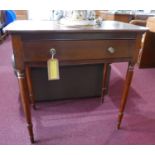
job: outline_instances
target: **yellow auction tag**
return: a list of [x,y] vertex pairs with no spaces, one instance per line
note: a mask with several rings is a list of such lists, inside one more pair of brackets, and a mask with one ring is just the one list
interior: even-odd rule
[[48,75],[48,80],[59,80],[60,79],[59,74],[59,63],[57,59],[53,58],[52,58],[47,61]]

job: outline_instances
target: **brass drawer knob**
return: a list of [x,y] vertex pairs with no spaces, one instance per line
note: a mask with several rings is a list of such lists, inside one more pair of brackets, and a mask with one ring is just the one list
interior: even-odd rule
[[115,49],[113,47],[109,47],[107,50],[110,54],[114,54],[115,53]]
[[51,55],[53,59],[55,54],[56,54],[56,50],[53,48],[51,48],[49,52]]

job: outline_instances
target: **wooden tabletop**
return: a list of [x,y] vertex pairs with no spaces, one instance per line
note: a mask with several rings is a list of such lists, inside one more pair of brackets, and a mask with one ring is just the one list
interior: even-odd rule
[[41,21],[23,20],[17,20],[7,25],[4,29],[4,31],[15,32],[25,32],[34,31],[32,32],[39,31],[44,31],[42,32],[50,31],[54,32],[52,31],[58,32],[56,31],[68,32],[77,31],[81,32],[94,31],[96,32],[119,31],[141,32],[145,32],[147,29],[146,27],[138,26],[126,23],[115,21],[103,21],[101,25],[101,26],[96,25],[92,26],[66,26],[62,25],[57,22],[53,21]]

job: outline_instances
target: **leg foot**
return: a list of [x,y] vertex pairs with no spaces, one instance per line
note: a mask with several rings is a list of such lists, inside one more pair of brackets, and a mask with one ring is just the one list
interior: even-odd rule
[[118,129],[120,129],[121,123],[123,117],[123,113],[120,112],[118,118],[117,130]]
[[33,128],[32,124],[28,124],[27,128],[28,128],[30,139],[31,143],[32,143],[36,142],[34,141]]

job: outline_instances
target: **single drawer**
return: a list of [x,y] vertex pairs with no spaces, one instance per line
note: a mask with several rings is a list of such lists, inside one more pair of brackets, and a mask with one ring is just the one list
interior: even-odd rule
[[58,41],[45,40],[41,41],[37,41],[25,42],[23,46],[24,46],[24,57],[25,61],[34,61],[32,62],[41,61],[46,61],[51,57],[49,52],[52,47],[56,50],[56,54],[55,57],[57,57],[60,61],[64,61],[85,60],[97,60],[108,59],[131,58],[133,54],[134,42],[135,44],[134,40],[91,40],[81,41],[77,40],[69,41]]

